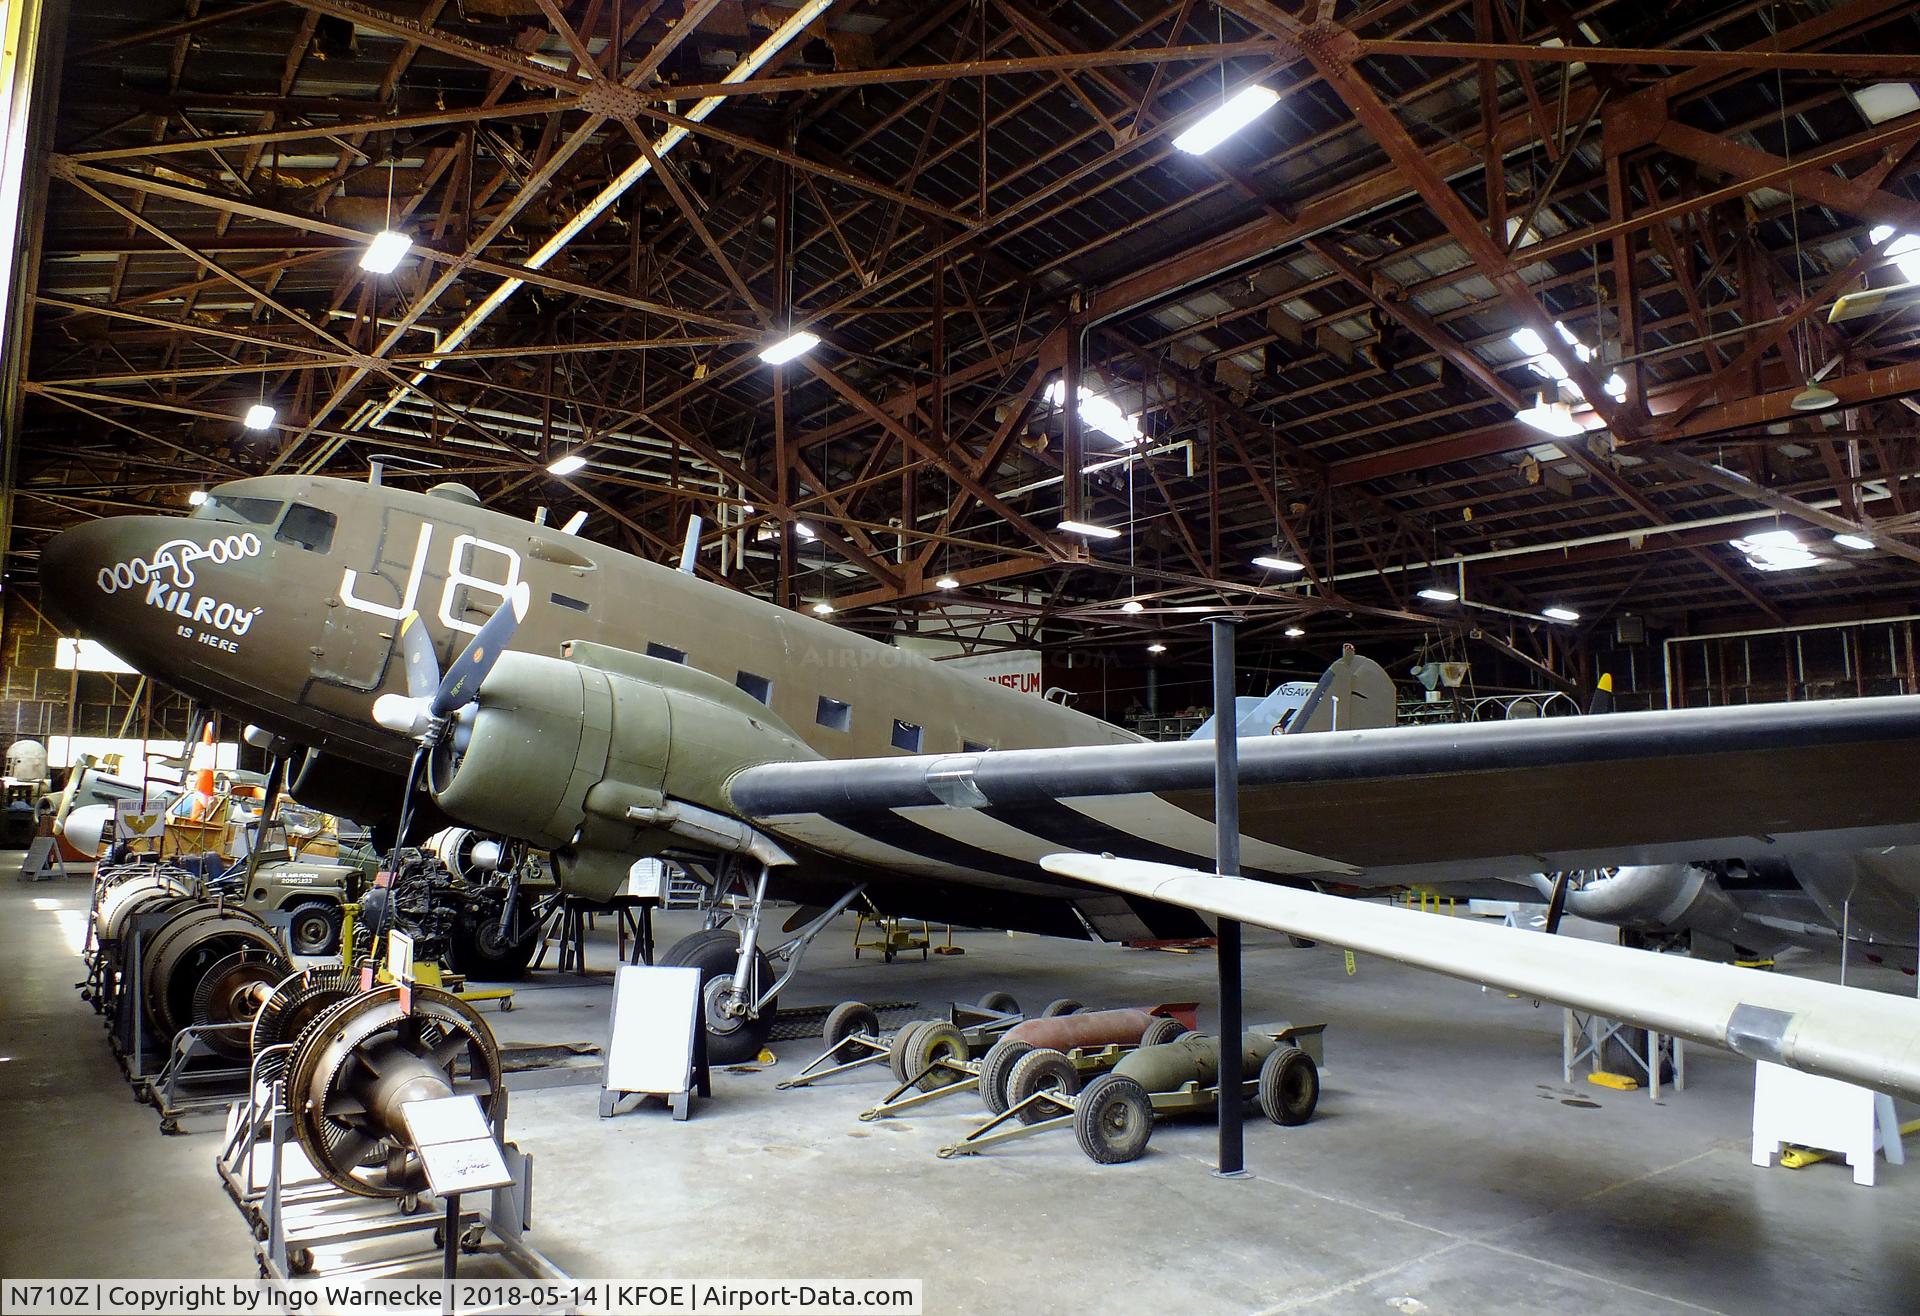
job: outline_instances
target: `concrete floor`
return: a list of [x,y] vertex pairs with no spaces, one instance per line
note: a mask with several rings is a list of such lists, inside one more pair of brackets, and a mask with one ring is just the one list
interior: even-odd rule
[[[886,1090],[883,1072],[856,1073],[803,1092],[775,1093],[818,1043],[783,1043],[776,1066],[716,1073],[715,1100],[678,1125],[655,1103],[601,1122],[593,1087],[515,1093],[509,1133],[536,1157],[533,1243],[578,1277],[921,1278],[928,1312],[1137,1311],[1423,1313],[1747,1311],[1910,1312],[1920,1305],[1920,1167],[1881,1167],[1879,1188],[1855,1188],[1843,1164],[1760,1171],[1747,1163],[1751,1066],[1715,1052],[1690,1054],[1688,1091],[1661,1100],[1559,1081],[1559,1012],[1364,958],[1349,977],[1339,952],[1254,934],[1247,958],[1248,1018],[1330,1022],[1320,1115],[1295,1130],[1248,1121],[1249,1180],[1213,1179],[1211,1124],[1162,1124],[1139,1163],[1101,1168],[1082,1158],[1067,1133],[1044,1135],[981,1157],[941,1162],[932,1153],[984,1118],[974,1098],[959,1096],[906,1119],[863,1125],[855,1117]],[[247,1237],[211,1170],[213,1136],[160,1137],[153,1111],[130,1100],[96,1018],[74,992],[83,885],[0,886],[0,1183],[0,1276],[251,1274]],[[936,1008],[1001,987],[1032,1008],[1069,994],[1099,1006],[1209,997],[1212,960],[989,933],[959,934],[965,956],[888,964],[850,958],[850,924],[818,941],[789,1003],[903,999]],[[497,1025],[503,1039],[605,1041],[612,953],[605,929],[588,949],[593,976],[535,975]],[[663,946],[692,924],[677,914],[660,920]],[[1877,973],[1871,985],[1908,992],[1912,981]],[[1792,965],[1825,977],[1833,966]]]

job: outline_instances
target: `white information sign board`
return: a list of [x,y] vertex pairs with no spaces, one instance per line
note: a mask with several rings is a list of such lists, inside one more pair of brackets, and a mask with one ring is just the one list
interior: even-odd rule
[[695,1033],[700,1017],[701,975],[697,968],[674,966],[624,965],[618,969],[614,989],[610,1039],[605,1063],[601,1115],[611,1114],[613,1102],[622,1094],[654,1094],[668,1097],[676,1118],[685,1118],[686,1095],[692,1083]]
[[504,1187],[513,1181],[476,1097],[468,1094],[403,1103],[401,1111],[410,1136],[418,1150],[432,1191],[439,1196]]

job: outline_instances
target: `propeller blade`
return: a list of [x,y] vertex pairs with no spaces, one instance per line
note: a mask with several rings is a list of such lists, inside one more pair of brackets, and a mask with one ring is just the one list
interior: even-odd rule
[[[399,852],[405,846],[413,809],[413,802],[422,766],[432,747],[423,742],[412,755],[403,789],[402,802],[395,833],[394,848],[386,862],[390,869],[397,869]],[[370,925],[370,933],[376,945],[379,936],[385,932],[387,919],[376,920],[378,926]],[[391,900],[382,905],[382,910],[391,911]]]
[[530,590],[523,580],[483,625],[467,648],[449,669],[434,692],[430,708],[435,717],[443,718],[472,700],[527,613],[530,605]]
[[409,611],[401,621],[398,637],[405,662],[406,695],[416,700],[425,701],[431,698],[442,680],[431,638],[417,611]]
[[1557,875],[1542,929],[1549,935],[1556,934],[1564,915],[1573,870],[1561,870]]
[[1599,679],[1587,711],[1589,715],[1607,714],[1613,711],[1614,703],[1614,695],[1611,674],[1602,674]]

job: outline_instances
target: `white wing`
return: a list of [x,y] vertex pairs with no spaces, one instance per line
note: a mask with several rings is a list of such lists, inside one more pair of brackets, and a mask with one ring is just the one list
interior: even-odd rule
[[1168,865],[1082,854],[1056,854],[1041,860],[1048,871],[1099,886],[1354,949],[1438,973],[1515,992],[1806,1071],[1920,1101],[1920,1001],[1761,971],[1430,914]]

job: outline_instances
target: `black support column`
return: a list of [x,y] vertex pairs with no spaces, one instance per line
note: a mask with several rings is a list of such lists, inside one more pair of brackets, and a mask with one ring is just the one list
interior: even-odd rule
[[[1245,1176],[1242,1119],[1242,985],[1241,924],[1222,917],[1217,922],[1217,958],[1219,1033],[1218,1176],[1239,1177]],[[1238,760],[1237,756],[1236,617],[1210,618],[1212,641],[1215,767],[1216,871],[1222,877],[1240,876]]]

